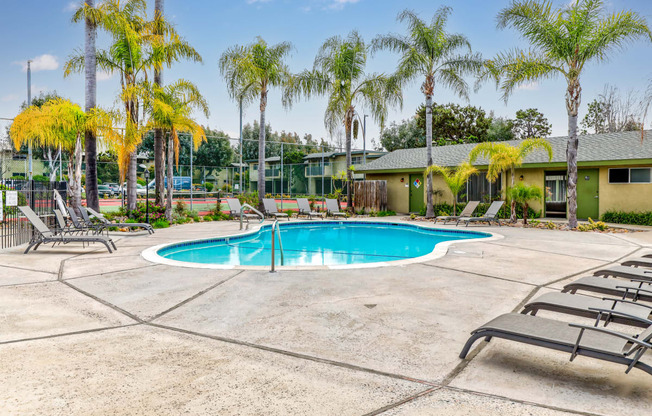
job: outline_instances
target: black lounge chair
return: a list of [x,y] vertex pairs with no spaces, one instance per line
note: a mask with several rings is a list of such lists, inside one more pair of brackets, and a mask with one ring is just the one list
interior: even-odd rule
[[298,198],[297,201],[298,208],[299,210],[297,216],[301,215],[306,216],[310,219],[314,216],[321,217],[319,218],[324,219],[324,213],[315,211],[311,209],[309,201],[307,198]]
[[102,234],[103,228],[93,224],[87,224],[83,221],[79,219],[73,207],[68,206],[67,209],[69,218],[72,224],[72,227],[81,233],[92,234]]
[[256,214],[253,214],[242,211],[242,206],[239,200],[234,198],[227,198],[227,202],[230,211],[230,215],[232,219],[239,219],[242,213],[242,218],[249,222],[249,219],[257,219],[260,217]]
[[456,221],[464,217],[472,217],[473,213],[479,204],[479,201],[470,201],[465,207],[463,211],[459,215],[443,216],[439,216],[435,218],[435,223],[440,220],[445,224],[449,221]]
[[460,354],[460,358],[464,359],[472,346],[477,340],[483,338],[488,341],[495,337],[556,350],[570,353],[571,362],[579,355],[616,363],[627,365],[626,374],[633,368],[637,368],[652,375],[652,366],[639,360],[652,345],[649,340],[652,336],[652,325],[635,336],[628,335],[602,327],[568,323],[534,316],[515,313],[509,313],[497,317],[488,323],[473,331]]
[[633,279],[629,282],[618,279],[610,279],[597,276],[585,276],[573,282],[566,284],[562,290],[562,293],[569,293],[574,294],[578,291],[584,291],[614,296],[617,296],[623,299],[641,300],[649,302],[652,302],[652,280],[639,280]]
[[652,268],[652,258],[645,256],[641,257],[627,260],[620,263],[624,266],[643,267],[648,268]]
[[465,222],[467,227],[470,222],[485,222],[489,225],[494,222],[501,226],[500,220],[497,217],[498,213],[503,205],[505,201],[494,201],[490,206],[484,215],[479,217],[461,217],[457,220],[456,227],[461,222]]
[[618,277],[630,279],[645,280],[652,280],[652,269],[631,267],[627,266],[612,266],[605,269],[601,269],[594,272],[594,276],[611,277]]
[[128,228],[142,228],[146,230],[149,234],[154,234],[154,229],[150,224],[146,223],[113,223],[107,219],[100,213],[88,207],[80,207],[81,212],[83,217],[89,221],[88,214],[89,213],[95,218],[99,220],[101,224],[103,224],[105,228],[111,227]]
[[[646,328],[652,325],[652,306],[624,299],[602,298],[564,293],[552,292],[541,295],[524,306],[522,314],[530,314],[534,316],[540,310],[544,310],[596,319],[597,317],[604,318],[605,326],[610,322]],[[614,315],[610,312],[619,312]]]
[[335,199],[326,199],[327,215],[327,216],[347,218],[347,214],[344,212],[340,211],[339,205],[337,200]]
[[263,203],[265,210],[265,215],[270,217],[279,218],[287,218],[289,222],[290,218],[289,215],[286,213],[279,212],[277,208],[276,201],[270,198],[264,198]]
[[26,255],[32,247],[35,251],[41,244],[78,242],[87,243],[98,242],[104,244],[110,253],[112,253],[111,247],[112,245],[114,250],[118,250],[111,239],[97,235],[80,235],[56,234],[51,230],[47,226],[29,206],[20,206],[19,209],[27,218],[33,226],[34,232],[28,246],[24,252]]

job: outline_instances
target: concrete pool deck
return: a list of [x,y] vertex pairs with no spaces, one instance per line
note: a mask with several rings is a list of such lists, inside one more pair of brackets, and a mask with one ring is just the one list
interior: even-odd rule
[[[580,357],[570,364],[568,354],[497,339],[479,343],[465,361],[457,357],[471,330],[502,313],[519,310],[522,303],[539,293],[561,288],[565,282],[590,273],[594,269],[652,251],[652,233],[605,234],[497,227],[468,227],[503,234],[504,239],[453,244],[444,257],[422,263],[370,269],[293,271],[284,269],[272,274],[266,271],[194,269],[149,263],[139,255],[145,248],[163,243],[237,233],[237,222],[211,222],[157,230],[155,235],[115,234],[118,251],[111,255],[98,246],[43,247],[25,256],[20,247],[0,252],[0,401],[3,414],[210,414],[465,415],[469,414],[534,415],[588,414],[593,415],[640,414],[652,412],[652,377],[636,369],[626,376],[623,366]],[[540,316],[587,323],[592,321],[541,311]],[[643,360],[652,361],[651,352]]]

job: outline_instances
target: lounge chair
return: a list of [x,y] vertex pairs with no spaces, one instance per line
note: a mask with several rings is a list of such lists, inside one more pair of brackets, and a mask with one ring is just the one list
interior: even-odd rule
[[342,217],[346,219],[348,215],[344,212],[340,211],[338,201],[335,199],[326,199],[327,216],[338,217]]
[[57,224],[57,227],[54,234],[78,234],[81,232],[75,228],[70,226],[67,222],[62,212],[58,209],[54,209],[53,211],[55,215],[55,219]]
[[623,266],[644,267],[648,268],[652,268],[652,258],[645,256],[639,258],[629,259],[621,263]]
[[617,279],[608,279],[598,276],[585,276],[564,286],[562,293],[567,293],[575,294],[578,290],[615,296],[625,299],[642,300],[648,302],[652,302],[652,281],[638,280],[633,279],[629,282]]
[[133,228],[142,228],[146,230],[149,234],[154,234],[154,229],[150,224],[146,223],[113,223],[104,217],[104,215],[88,207],[81,207],[82,216],[85,216],[86,219],[89,212],[93,217],[97,219],[106,227]]
[[97,235],[80,235],[56,234],[51,230],[47,226],[29,206],[20,206],[19,209],[27,218],[33,226],[35,231],[24,253],[27,254],[32,247],[35,251],[41,244],[78,242],[87,243],[98,242],[104,244],[110,253],[112,254],[111,245],[115,251],[117,249],[113,241],[109,238]]
[[310,206],[309,200],[305,198],[298,198],[297,201],[299,211],[298,212],[297,216],[303,215],[308,217],[310,220],[314,215],[323,219],[324,217],[324,213],[315,211],[312,210]]
[[289,222],[290,218],[289,215],[286,213],[279,212],[277,208],[276,202],[274,199],[266,198],[263,201],[266,216],[277,218],[287,218]]
[[[652,306],[623,299],[607,298],[601,298],[566,293],[552,292],[546,293],[527,303],[521,313],[535,315],[540,310],[545,310],[590,318],[604,318],[605,326],[610,322],[646,328],[652,325]],[[611,315],[610,311],[620,313]]]
[[443,220],[445,225],[449,221],[454,221],[458,220],[463,217],[471,217],[473,213],[479,204],[479,201],[470,201],[465,207],[463,211],[459,215],[443,216],[439,216],[435,218],[435,224],[439,220]]
[[602,360],[627,365],[626,374],[633,368],[637,368],[652,375],[652,366],[639,360],[647,350],[651,348],[652,325],[635,336],[631,336],[602,327],[576,324],[516,313],[509,313],[497,317],[488,323],[473,331],[460,354],[460,358],[464,359],[472,346],[478,339],[484,338],[488,341],[495,337],[566,352],[571,353],[570,360],[573,361],[576,356],[580,355]]
[[493,221],[500,226],[502,225],[497,217],[499,211],[503,205],[505,201],[494,201],[490,206],[487,211],[483,216],[477,217],[461,217],[457,220],[456,227],[461,222],[465,222],[467,227],[470,222],[487,222],[489,226]]
[[[227,201],[232,219],[239,219],[242,211],[242,206],[239,200],[235,198],[228,198]],[[256,219],[260,217],[256,214],[242,212],[242,219],[243,217],[248,223],[249,219]]]
[[631,267],[627,266],[612,266],[605,269],[601,269],[594,272],[594,276],[613,277],[618,277],[630,279],[648,280],[652,280],[652,269]]

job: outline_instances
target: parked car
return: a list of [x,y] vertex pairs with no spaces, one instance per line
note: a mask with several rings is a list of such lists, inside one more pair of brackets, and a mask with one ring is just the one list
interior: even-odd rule
[[[145,197],[147,192],[147,190],[144,185],[137,184],[136,187],[136,191],[137,197]],[[127,187],[125,182],[121,188],[125,198],[127,197]]]
[[109,186],[109,187],[114,194],[119,194],[121,189],[120,185],[119,185],[116,183],[108,183],[105,185]]
[[112,198],[116,195],[115,194],[111,189],[109,185],[98,185],[98,194],[100,198]]
[[[190,191],[192,183],[190,176],[173,176],[173,191],[180,191],[185,190]],[[152,180],[148,185],[151,190],[155,189],[155,180]],[[164,188],[167,189],[167,176],[164,179]]]

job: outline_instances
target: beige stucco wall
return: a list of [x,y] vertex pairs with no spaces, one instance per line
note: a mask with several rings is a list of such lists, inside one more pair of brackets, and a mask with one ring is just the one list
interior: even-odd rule
[[[599,171],[599,212],[602,216],[605,212],[615,210],[629,212],[644,212],[652,210],[652,184],[609,184],[608,177],[608,173],[609,167],[601,167]],[[623,166],[613,166],[617,168]],[[644,168],[650,166],[640,166]]]
[[[545,176],[544,169],[540,168],[535,168],[531,169],[515,169],[515,183],[519,183],[521,174],[523,177],[523,183],[527,185],[535,185],[541,188],[545,195]],[[543,213],[543,200],[534,200],[529,202],[529,206],[534,210]],[[511,186],[511,174],[508,172],[505,176],[505,178]],[[507,189],[503,181],[502,190]]]
[[[378,174],[367,174],[367,180],[383,180],[387,181],[388,199],[388,209],[401,213],[405,213],[409,212],[409,188],[404,185],[409,185],[409,173],[380,173]],[[401,178],[404,178],[404,182],[401,182]]]

